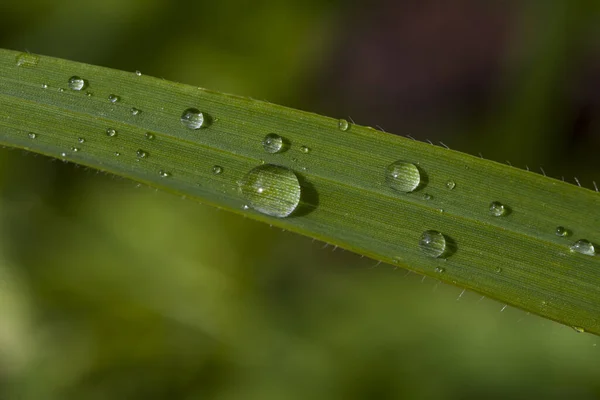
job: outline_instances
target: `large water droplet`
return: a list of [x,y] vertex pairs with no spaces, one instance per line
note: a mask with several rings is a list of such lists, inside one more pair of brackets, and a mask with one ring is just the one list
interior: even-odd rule
[[560,237],[566,237],[570,235],[570,231],[562,226],[558,226],[555,231],[555,234]]
[[431,257],[436,258],[441,257],[446,251],[447,247],[446,240],[445,236],[441,233],[433,230],[429,230],[422,233],[419,244],[420,249],[427,255]]
[[590,256],[595,256],[595,248],[593,244],[588,241],[584,239],[582,239],[577,241],[572,245],[570,247],[570,251]]
[[76,91],[80,91],[86,88],[88,85],[87,81],[77,76],[73,76],[69,79],[68,83],[68,87],[72,90]]
[[267,164],[256,167],[249,172],[239,181],[239,187],[243,197],[253,209],[267,215],[281,218],[289,216],[299,205],[301,194],[301,187],[298,178],[294,172],[287,168],[270,164]]
[[207,127],[209,122],[207,116],[205,114],[194,108],[188,108],[182,113],[180,120],[183,125],[189,129],[196,130]]
[[408,193],[414,191],[419,185],[421,181],[421,178],[419,170],[414,164],[402,161],[397,161],[387,166],[385,176],[387,185],[396,191]]
[[108,97],[108,100],[112,103],[116,103],[120,101],[120,96],[114,94],[110,94]]
[[270,133],[265,136],[262,142],[263,147],[266,152],[271,154],[278,153],[284,150],[284,139],[280,136],[274,133]]
[[27,53],[20,53],[16,58],[16,65],[19,67],[34,67],[38,65],[39,61],[39,56],[33,54]]
[[338,128],[342,131],[346,131],[348,130],[350,126],[347,120],[343,119],[339,119],[338,124]]
[[490,202],[489,211],[492,216],[499,217],[507,215],[508,211],[508,208],[501,203],[496,201],[495,201],[491,203]]
[[118,136],[117,135],[117,131],[115,129],[111,128],[107,128],[106,132],[107,136],[112,137]]

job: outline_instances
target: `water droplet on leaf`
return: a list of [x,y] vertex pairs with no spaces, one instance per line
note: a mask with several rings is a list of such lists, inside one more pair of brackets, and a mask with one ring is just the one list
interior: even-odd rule
[[108,100],[112,103],[116,103],[120,101],[120,96],[114,94],[110,94],[108,97]]
[[171,173],[163,170],[159,170],[159,176],[160,176],[164,178],[170,177],[171,175]]
[[68,81],[68,87],[72,90],[76,91],[80,91],[84,89],[88,86],[87,81],[77,76],[72,76]]
[[575,326],[571,327],[578,333],[585,333],[585,329],[581,327]]
[[344,119],[339,119],[338,124],[338,128],[342,131],[346,131],[349,129],[350,125],[348,121]]
[[570,235],[570,231],[568,230],[562,226],[558,226],[555,231],[555,234],[560,237],[566,237]]
[[197,109],[193,108],[188,108],[182,113],[180,120],[183,125],[189,129],[196,130],[207,127],[208,125],[208,119],[206,115]]
[[254,210],[270,216],[282,218],[289,216],[299,205],[301,194],[301,187],[298,178],[294,172],[287,168],[270,164],[267,164],[256,167],[249,172],[239,181],[239,187],[243,197]]
[[266,152],[271,154],[278,153],[284,150],[284,139],[280,136],[274,133],[270,133],[265,136],[262,142],[263,147]]
[[133,116],[137,116],[137,115],[141,114],[141,110],[140,110],[136,108],[131,108],[131,110],[130,111]]
[[309,147],[305,146],[301,146],[300,150],[301,152],[306,154],[310,152],[312,150]]
[[28,134],[28,137],[31,139],[35,139],[37,138],[37,134],[32,132]]
[[155,135],[149,132],[145,133],[145,138],[149,140],[153,140],[155,139]]
[[422,233],[419,243],[420,249],[427,255],[434,258],[438,258],[442,256],[446,251],[446,240],[445,236],[441,233],[433,230],[429,230]]
[[421,178],[419,170],[414,164],[402,161],[398,161],[389,165],[386,169],[385,178],[388,186],[397,191],[406,193],[414,191],[419,185],[421,181]]
[[454,189],[456,185],[454,181],[450,180],[446,182],[446,188],[450,190],[453,190]]
[[136,153],[137,158],[139,159],[143,158],[147,158],[149,154],[145,151],[141,149],[138,149]]
[[115,129],[111,128],[107,128],[106,132],[107,136],[112,137],[118,136],[117,135],[117,131]]
[[582,239],[577,241],[572,245],[570,247],[570,251],[590,256],[595,256],[595,248],[593,244],[588,241],[584,239]]
[[490,214],[495,217],[499,217],[507,215],[508,211],[507,207],[505,207],[502,203],[495,201],[491,203],[490,202],[489,210]]
[[34,67],[38,65],[39,61],[39,56],[33,54],[27,53],[20,53],[16,58],[16,65],[19,67]]
[[85,142],[85,138],[81,137],[79,137],[78,140],[79,143],[83,143]]
[[223,170],[222,166],[216,165],[212,167],[212,173],[216,175],[218,175],[222,174]]

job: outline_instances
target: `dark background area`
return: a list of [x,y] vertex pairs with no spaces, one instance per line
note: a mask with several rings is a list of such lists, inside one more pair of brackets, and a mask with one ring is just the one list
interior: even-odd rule
[[[531,315],[477,295],[316,242],[127,181],[20,151],[0,149],[0,399],[216,399],[557,398],[600,398],[600,351],[595,337]],[[380,128],[396,134],[443,143],[457,150],[545,173],[591,188],[600,178],[600,3],[596,1],[392,1],[251,1],[93,0],[7,1],[0,2],[0,47],[132,71],[263,100]]]

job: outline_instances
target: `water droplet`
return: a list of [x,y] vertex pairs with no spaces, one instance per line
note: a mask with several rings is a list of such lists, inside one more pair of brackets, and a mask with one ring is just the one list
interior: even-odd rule
[[266,152],[271,154],[278,153],[284,150],[284,139],[280,136],[274,133],[270,133],[265,136],[262,142],[263,147]]
[[79,143],[85,143],[85,138],[81,137],[79,137],[78,140]]
[[81,149],[77,147],[73,147],[70,149],[74,152],[79,152],[80,150]]
[[338,122],[338,128],[342,131],[346,131],[348,130],[350,126],[347,120],[343,119],[339,119]]
[[153,140],[155,139],[155,135],[149,132],[145,133],[145,138],[149,140]]
[[108,100],[112,103],[116,103],[120,101],[120,96],[114,94],[110,94],[108,97]]
[[446,188],[450,190],[453,190],[454,189],[456,185],[454,181],[450,180],[446,182]]
[[137,70],[135,72],[136,76],[142,76],[142,75],[141,71]]
[[421,181],[421,178],[419,170],[414,164],[402,161],[398,161],[389,165],[386,170],[385,176],[387,185],[396,191],[408,193],[414,191],[419,185]]
[[266,164],[256,167],[249,172],[239,181],[239,187],[242,195],[253,209],[267,215],[281,218],[289,216],[297,207],[300,201],[301,193],[301,188],[298,178],[294,172],[287,168],[270,164]]
[[426,193],[426,194],[423,195],[423,199],[426,200],[431,200],[432,198],[432,196],[431,195]]
[[585,333],[585,329],[581,327],[575,326],[571,327],[578,333]]
[[495,270],[496,273],[500,273],[502,272],[502,268],[500,267],[496,267]]
[[435,270],[436,273],[443,273],[445,272],[445,268],[441,267],[436,267]]
[[159,176],[163,177],[164,178],[170,177],[172,173],[162,170],[159,171]]
[[508,211],[507,207],[505,207],[502,203],[495,201],[491,203],[490,202],[489,210],[491,215],[497,217],[499,217],[507,215]]
[[107,128],[106,132],[107,136],[112,137],[118,136],[117,135],[117,131],[115,129],[111,128]]
[[45,89],[49,88],[48,87],[48,85],[46,84],[42,84],[42,88]]
[[115,152],[114,155],[118,157],[119,156],[122,154],[119,152]]
[[555,231],[555,234],[560,237],[565,237],[570,236],[571,232],[562,226],[558,226]]
[[16,65],[19,67],[36,67],[39,62],[39,56],[33,54],[27,53],[20,53],[16,58]]
[[93,95],[94,94],[90,92],[86,92],[86,96],[88,97],[92,97]]
[[141,114],[141,110],[138,109],[134,107],[133,109],[132,107],[130,111],[133,116],[137,116],[137,115]]
[[57,90],[61,93],[65,92],[65,89],[64,88],[60,88]]
[[61,155],[62,157],[66,157],[68,155],[64,152],[62,152]]
[[222,174],[223,170],[222,166],[216,165],[212,167],[212,173],[216,175],[218,175]]
[[188,108],[182,113],[180,120],[183,125],[189,129],[196,130],[207,127],[208,125],[208,119],[206,115],[197,109],[193,108]]
[[146,158],[150,155],[147,152],[141,149],[138,149],[136,153],[137,159]]
[[35,139],[37,138],[37,134],[32,132],[28,134],[28,137],[31,139]]
[[306,154],[310,152],[312,150],[309,147],[305,146],[301,146],[300,149],[301,152]]
[[72,76],[68,81],[68,87],[72,90],[76,91],[80,91],[86,88],[88,84],[87,81],[77,76]]
[[572,245],[570,247],[570,251],[590,256],[594,256],[595,254],[595,248],[593,244],[588,241],[584,239],[582,239],[577,241]]
[[419,243],[420,249],[427,255],[431,257],[436,258],[441,257],[446,251],[446,239],[442,233],[433,230],[429,230],[422,233]]

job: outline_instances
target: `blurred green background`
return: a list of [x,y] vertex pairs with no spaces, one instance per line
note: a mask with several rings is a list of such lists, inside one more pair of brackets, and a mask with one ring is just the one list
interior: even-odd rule
[[[600,398],[600,350],[597,337],[527,314],[469,292],[412,274],[320,243],[127,181],[20,151],[1,149],[0,160],[0,399],[228,399],[563,398]],[[575,175],[586,188],[600,180],[600,4],[596,1],[345,1],[291,0],[219,1],[130,0],[3,0],[0,4],[0,47],[88,62],[251,97],[340,118],[349,116],[357,123],[447,144],[454,149],[537,170],[572,181]]]

